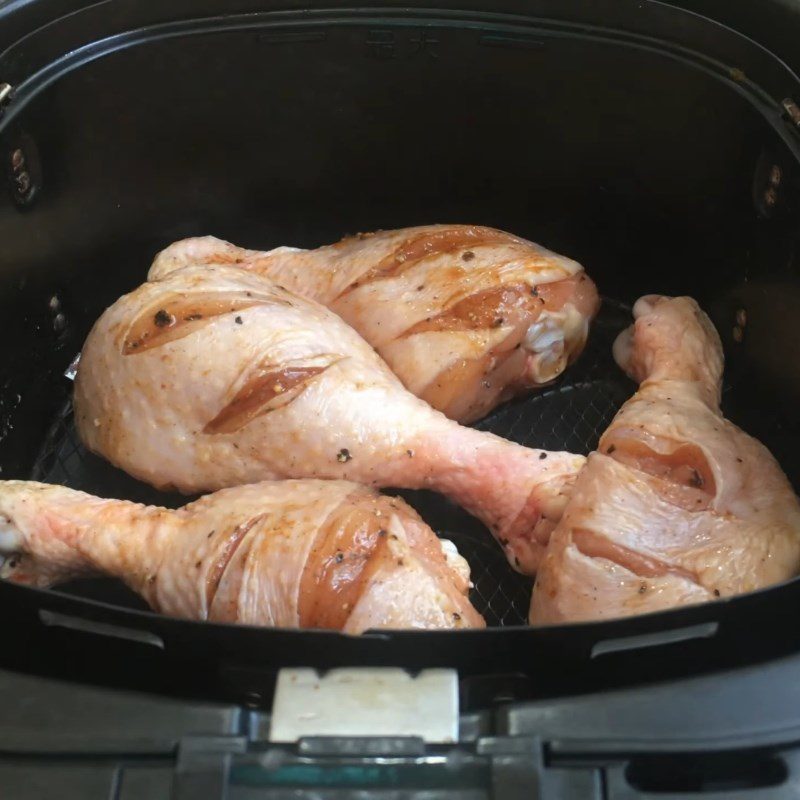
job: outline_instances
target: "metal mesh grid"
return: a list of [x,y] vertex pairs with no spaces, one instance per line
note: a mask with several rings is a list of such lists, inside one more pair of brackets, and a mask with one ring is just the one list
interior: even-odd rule
[[[556,384],[542,392],[507,403],[475,426],[525,445],[586,454],[592,450],[615,413],[635,388],[614,363],[610,353],[614,337],[630,322],[630,310],[607,299],[592,329],[588,344],[581,357]],[[500,549],[485,530],[445,500],[424,493],[402,492],[436,530],[453,541],[471,566],[473,585],[471,600],[490,626],[526,624],[532,581],[512,570]],[[85,450],[77,435],[69,402],[55,419],[35,462],[31,479],[63,485],[107,497],[117,497],[175,507],[189,500],[181,495],[165,495],[131,478]],[[85,582],[72,590],[85,593]]]

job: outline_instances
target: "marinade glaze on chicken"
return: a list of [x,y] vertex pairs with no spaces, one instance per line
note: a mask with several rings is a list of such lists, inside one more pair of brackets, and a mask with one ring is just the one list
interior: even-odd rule
[[312,251],[281,247],[265,252],[246,250],[210,236],[176,242],[157,256],[149,272],[149,280],[158,280],[177,268],[201,264],[231,264],[271,278],[281,285],[330,307],[372,345],[409,390],[451,418],[466,423],[480,418],[505,399],[553,381],[582,352],[590,323],[600,304],[596,288],[580,264],[511,234],[483,226],[435,225],[358,235]]

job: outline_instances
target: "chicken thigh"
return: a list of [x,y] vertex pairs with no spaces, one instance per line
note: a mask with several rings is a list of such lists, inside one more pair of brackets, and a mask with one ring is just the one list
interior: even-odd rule
[[262,483],[219,491],[175,511],[115,500],[106,500],[62,487],[23,481],[0,482],[0,553],[5,554],[2,576],[19,583],[46,587],[80,575],[106,574],[122,579],[156,610],[175,616],[220,622],[283,627],[316,627],[358,633],[370,628],[482,628],[485,622],[468,601],[469,567],[450,542],[442,542],[406,503],[350,482],[306,480]]
[[620,617],[739,594],[788,579],[800,571],[800,506],[790,484],[767,449],[721,416],[719,405],[723,360],[720,340],[709,319],[692,299],[646,296],[634,305],[635,325],[616,340],[613,353],[620,366],[640,384],[639,391],[621,408],[578,478],[563,518],[553,533],[534,588],[530,618],[533,624]]
[[511,563],[522,571],[534,572],[543,545],[563,509],[571,482],[585,460],[581,456],[527,449],[490,434],[459,426],[408,392],[372,349],[334,313],[257,275],[229,267],[211,266],[180,269],[160,281],[146,283],[111,306],[96,323],[86,342],[75,383],[75,420],[84,444],[136,477],[161,488],[174,487],[184,492],[199,492],[268,479],[309,477],[353,480],[372,486],[436,489],[480,518],[500,540]]
[[463,423],[474,421],[514,395],[552,381],[579,355],[586,341],[589,323],[600,305],[596,288],[579,264],[505,232],[480,226],[437,225],[358,235],[313,251],[282,247],[266,252],[246,250],[210,236],[179,241],[157,255],[148,277],[153,281],[180,267],[205,263],[232,264],[269,277],[287,288],[330,307],[372,345],[409,390],[449,416]]

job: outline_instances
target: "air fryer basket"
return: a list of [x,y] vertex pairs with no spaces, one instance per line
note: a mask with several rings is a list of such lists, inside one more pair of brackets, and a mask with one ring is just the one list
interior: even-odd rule
[[[154,252],[177,238],[210,232],[249,247],[318,246],[349,232],[443,221],[479,222],[513,231],[582,261],[605,297],[584,356],[553,387],[499,408],[478,426],[526,444],[587,453],[634,387],[612,362],[610,342],[630,320],[630,304],[642,293],[693,294],[711,315],[726,345],[725,412],[770,447],[796,486],[800,481],[800,365],[793,344],[800,290],[797,247],[800,218],[800,122],[800,85],[790,70],[767,51],[727,29],[666,5],[619,2],[563,8],[557,3],[440,3],[438,9],[410,9],[388,2],[374,9],[208,0],[144,9],[131,0],[88,6],[39,0],[23,13],[0,15],[0,84],[10,84],[0,119],[0,151],[9,191],[0,201],[0,465],[3,477],[52,481],[104,495],[175,505],[187,498],[162,496],[84,451],[71,424],[70,381],[63,375],[101,309],[142,280]],[[486,632],[380,632],[357,638],[326,632],[281,631],[191,623],[152,615],[136,597],[111,581],[81,582],[47,593],[0,583],[0,613],[6,634],[3,665],[164,690],[241,698],[281,665],[391,664],[456,666],[464,677],[518,672],[522,694],[583,690],[763,659],[800,647],[800,630],[782,620],[800,594],[799,582],[725,602],[602,624],[526,629],[530,582],[512,571],[485,530],[464,512],[426,492],[406,493],[430,524],[454,540],[473,568],[474,601],[491,626]]]
[[[596,324],[589,348],[579,363],[558,385],[541,394],[510,403],[479,423],[479,427],[529,445],[587,453],[595,447],[600,435],[621,404],[630,394],[632,385],[614,365],[611,355],[612,336],[629,323],[630,315],[609,301]],[[453,541],[472,566],[472,601],[490,625],[524,625],[527,621],[532,582],[511,569],[503,553],[485,529],[453,505],[428,493],[408,491],[402,493],[441,533]],[[87,451],[82,445],[74,427],[71,404],[69,400],[58,414],[33,467],[31,478],[36,480],[63,485],[109,497],[138,497],[144,501],[164,505],[164,494],[141,484]],[[179,496],[169,499],[182,505],[188,499]],[[86,582],[81,582],[76,591],[85,592]]]

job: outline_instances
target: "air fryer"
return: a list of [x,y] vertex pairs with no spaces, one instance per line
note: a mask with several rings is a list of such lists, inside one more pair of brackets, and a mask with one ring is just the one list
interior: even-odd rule
[[[478,426],[529,445],[587,453],[633,387],[611,360],[610,343],[630,318],[630,304],[643,293],[690,294],[710,313],[725,346],[724,413],[770,448],[796,487],[800,478],[800,364],[797,355],[800,183],[800,83],[785,61],[741,33],[684,10],[658,3],[440,2],[435,9],[384,2],[377,6],[205,0],[148,4],[117,0],[96,4],[40,0],[0,7],[0,146],[6,190],[0,199],[0,462],[3,478],[34,479],[140,501],[179,504],[186,498],[160,495],[84,451],[72,427],[69,367],[96,317],[119,295],[142,281],[154,253],[178,238],[211,233],[248,247],[317,246],[351,232],[438,222],[474,222],[513,231],[582,262],[605,298],[584,356],[553,387],[498,408]],[[20,672],[210,700],[253,703],[283,666],[454,667],[462,682],[463,707],[594,692],[756,664],[798,652],[800,632],[792,611],[800,601],[800,581],[715,603],[610,622],[534,628],[525,625],[531,582],[511,571],[490,535],[470,517],[434,494],[405,494],[433,527],[455,541],[473,568],[473,600],[490,625],[485,631],[336,633],[204,624],[158,616],[113,581],[83,581],[46,592],[0,583],[1,665]],[[770,6],[754,25],[790,58],[789,12]]]

